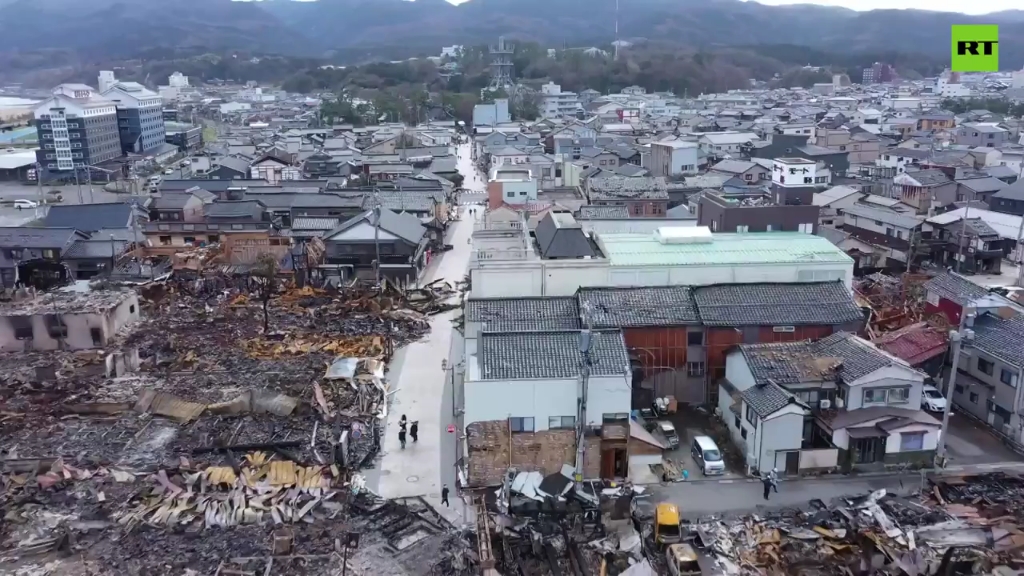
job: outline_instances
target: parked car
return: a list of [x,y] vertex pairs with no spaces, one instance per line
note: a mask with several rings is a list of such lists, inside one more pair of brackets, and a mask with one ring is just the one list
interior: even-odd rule
[[680,441],[679,437],[674,426],[671,422],[663,420],[658,420],[657,425],[659,430],[665,438],[669,441],[671,449],[678,448]]
[[18,209],[33,209],[38,207],[38,203],[31,200],[23,199],[18,199],[13,202],[14,207]]
[[721,451],[717,446],[713,439],[708,436],[696,436],[691,445],[691,455],[694,461],[704,475],[720,475],[725,473],[725,464],[723,460]]
[[947,400],[939,391],[936,387],[929,385],[923,386],[921,406],[923,410],[934,412],[944,412],[946,408]]
[[174,172],[174,170],[169,168],[164,171],[164,175],[172,175]]

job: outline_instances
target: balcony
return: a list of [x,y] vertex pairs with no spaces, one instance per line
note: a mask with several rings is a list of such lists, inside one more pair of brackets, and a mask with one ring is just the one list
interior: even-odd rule
[[474,250],[471,254],[471,262],[479,263],[484,262],[521,261],[529,260],[533,255],[533,251],[521,248],[488,248],[486,249]]

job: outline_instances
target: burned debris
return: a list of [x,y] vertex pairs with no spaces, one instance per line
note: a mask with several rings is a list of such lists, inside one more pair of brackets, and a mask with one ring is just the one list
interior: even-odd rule
[[269,299],[243,275],[177,272],[165,280],[142,285],[130,305],[141,318],[85,350],[66,347],[0,356],[0,571],[29,575],[235,575],[420,574],[428,572],[456,576],[476,572],[475,535],[458,531],[421,501],[385,502],[368,489],[361,470],[372,465],[381,448],[380,436],[392,393],[385,367],[397,348],[429,332],[428,315],[450,308],[456,288],[438,283],[414,289],[386,283],[378,288],[353,285],[330,289],[292,286],[278,278]]

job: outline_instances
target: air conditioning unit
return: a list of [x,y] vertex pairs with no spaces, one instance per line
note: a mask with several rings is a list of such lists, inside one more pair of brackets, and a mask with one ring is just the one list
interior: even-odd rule
[[825,410],[827,410],[831,408],[831,401],[826,399],[824,399],[819,401],[819,405],[820,409]]

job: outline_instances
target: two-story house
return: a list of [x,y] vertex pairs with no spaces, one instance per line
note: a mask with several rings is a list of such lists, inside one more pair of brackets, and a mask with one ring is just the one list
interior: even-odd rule
[[965,123],[957,128],[954,138],[956,143],[974,147],[1000,148],[1009,142],[1009,131],[994,123]]
[[711,173],[728,175],[751,185],[757,185],[771,181],[771,170],[763,165],[758,163],[744,160],[725,159],[715,164],[710,169]]
[[78,230],[68,227],[59,228],[55,227],[36,228],[16,227],[2,227],[0,231],[0,285],[5,288],[12,288],[19,284],[34,286],[43,289],[62,283],[69,279],[69,272],[62,262],[62,258],[77,241],[88,239],[88,235]]
[[378,266],[382,277],[414,283],[430,259],[427,230],[415,216],[404,212],[398,213],[386,208],[380,208],[379,213],[375,210],[367,210],[343,222],[336,228],[323,234],[323,240],[326,248],[325,267],[333,269],[344,282],[354,278],[374,279]]
[[919,214],[927,214],[941,207],[947,206],[956,200],[957,184],[943,171],[936,169],[928,169],[911,172],[907,171],[896,175],[893,179],[893,188],[901,202],[914,207]]
[[790,474],[833,469],[875,470],[886,464],[908,462],[925,465],[933,460],[941,424],[919,408],[925,375],[903,361],[879,349],[856,335],[842,332],[814,341],[740,345],[727,355],[725,375],[718,402],[733,441],[739,446],[751,470],[765,471],[775,468]]

